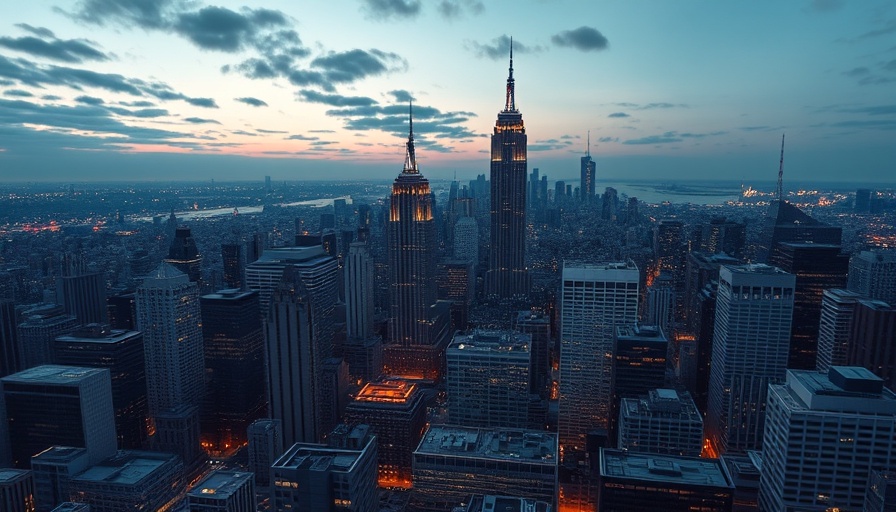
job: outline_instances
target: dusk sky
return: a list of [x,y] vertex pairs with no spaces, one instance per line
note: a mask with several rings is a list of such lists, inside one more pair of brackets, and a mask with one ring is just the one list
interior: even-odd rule
[[471,178],[488,170],[489,137],[504,100],[509,41],[513,37],[517,103],[527,127],[530,169],[537,167],[552,180],[577,178],[588,130],[599,180],[640,179],[716,179],[766,182],[776,179],[781,135],[786,132],[785,179],[796,181],[892,182],[896,176],[896,1],[607,1],[347,0],[311,1],[147,0],[13,1],[0,1],[0,181],[190,180],[331,179],[391,179],[402,170],[409,98],[413,98],[418,161],[423,174],[431,179]]

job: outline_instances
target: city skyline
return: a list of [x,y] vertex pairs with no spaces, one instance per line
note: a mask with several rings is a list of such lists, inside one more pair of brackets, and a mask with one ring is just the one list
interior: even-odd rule
[[777,169],[777,139],[787,131],[785,180],[841,181],[845,172],[857,182],[884,181],[896,155],[888,136],[896,126],[888,83],[896,81],[896,6],[886,2],[847,3],[836,0],[728,5],[705,2],[576,5],[570,2],[488,3],[473,1],[356,0],[298,7],[276,0],[259,3],[216,2],[84,0],[66,5],[51,1],[0,6],[0,121],[0,181],[64,181],[202,179],[319,179],[323,177],[388,179],[395,174],[407,131],[406,101],[414,99],[421,170],[431,179],[470,178],[487,170],[490,120],[499,111],[510,37],[514,38],[518,103],[530,123],[529,165],[553,177],[575,177],[590,129],[598,183],[615,179],[688,179],[773,180]]

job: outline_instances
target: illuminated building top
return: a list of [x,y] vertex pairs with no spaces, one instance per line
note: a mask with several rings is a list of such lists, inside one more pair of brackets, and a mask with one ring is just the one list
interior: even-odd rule
[[539,431],[530,431],[518,429],[486,429],[439,425],[432,425],[425,433],[415,453],[490,459],[497,460],[513,460],[519,462],[538,463],[557,465],[557,434]]
[[413,396],[416,389],[417,385],[403,380],[391,380],[382,382],[366,384],[357,395],[356,400],[364,402],[374,402],[403,404],[408,402]]
[[249,472],[223,471],[218,470],[209,474],[190,491],[188,495],[203,498],[213,498],[225,500],[237,492],[241,488],[246,485],[247,480],[254,478],[254,473]]
[[600,454],[600,473],[602,477],[620,478],[637,481],[660,482],[668,484],[684,484],[728,488],[734,488],[730,478],[719,459],[712,459],[653,454],[602,448]]

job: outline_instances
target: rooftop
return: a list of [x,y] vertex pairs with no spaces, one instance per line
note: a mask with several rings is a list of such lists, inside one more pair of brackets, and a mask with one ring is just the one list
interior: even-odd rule
[[71,334],[57,337],[55,341],[62,342],[94,343],[99,344],[115,344],[142,334],[138,331],[131,331],[120,329],[85,330],[76,331]]
[[632,325],[621,325],[616,327],[616,334],[618,339],[636,339],[642,341],[653,341],[659,343],[667,343],[668,339],[659,326],[643,325],[634,324]]
[[462,335],[456,335],[449,346],[447,351],[481,352],[486,353],[493,352],[500,353],[515,352],[526,355],[530,350],[531,342],[531,335],[512,331],[496,330],[476,330],[472,334]]
[[674,485],[712,487],[731,489],[733,485],[720,459],[699,458],[629,452],[629,451],[602,448],[600,452],[600,476],[633,480],[657,482]]
[[245,485],[248,480],[254,479],[254,474],[250,472],[240,472],[219,470],[214,471],[209,474],[189,491],[188,495],[197,497],[226,499]]
[[422,453],[503,460],[510,459],[515,461],[557,465],[557,434],[538,431],[475,428],[439,425],[432,425],[425,433],[415,453]]
[[318,258],[325,258],[330,256],[321,245],[315,245],[313,246],[270,248],[264,249],[262,256],[255,262],[249,265],[268,263],[293,262],[300,262],[312,260]]
[[23,470],[8,468],[2,468],[0,471],[0,484],[11,483],[28,476],[31,472],[27,470]]
[[464,512],[551,512],[552,508],[548,503],[531,499],[515,497],[487,495],[472,495],[471,500]]
[[788,275],[788,273],[777,267],[761,263],[752,263],[754,264],[731,265],[723,265],[723,269],[726,269],[733,274],[756,274],[779,275]]
[[52,446],[32,457],[32,464],[37,463],[42,463],[57,464],[62,463],[66,464],[81,458],[86,458],[88,454],[86,448],[61,446]]
[[680,394],[672,389],[658,389],[650,391],[648,395],[636,399],[632,398],[625,398],[621,399],[620,409],[622,414],[627,417],[650,416],[662,416],[687,419],[697,421],[702,421],[702,416],[693,401],[689,393],[684,392]]
[[2,382],[29,384],[39,384],[64,385],[77,386],[86,379],[91,378],[104,372],[108,373],[108,369],[55,365],[42,365],[19,372],[2,378]]
[[258,292],[251,290],[244,290],[237,288],[231,289],[223,289],[216,292],[204,295],[200,298],[208,300],[239,300],[258,293]]
[[127,485],[135,485],[151,475],[167,463],[177,459],[176,455],[166,453],[124,450],[119,452],[114,456],[106,459],[75,476],[74,480],[82,482],[101,482],[106,484]]
[[366,384],[357,394],[355,401],[405,404],[413,398],[417,389],[417,385],[404,380],[399,379]]
[[810,370],[787,370],[786,384],[772,385],[768,388],[784,401],[789,408],[796,410],[834,411],[846,414],[877,414],[896,415],[896,394],[883,386],[883,381],[867,369],[860,367],[843,367],[833,366],[827,373]]
[[52,512],[85,512],[90,510],[90,505],[85,503],[65,502],[55,507]]
[[362,450],[356,450],[332,448],[325,445],[307,444],[296,443],[273,463],[272,468],[300,469],[310,471],[329,471],[346,472],[350,471],[362,454]]

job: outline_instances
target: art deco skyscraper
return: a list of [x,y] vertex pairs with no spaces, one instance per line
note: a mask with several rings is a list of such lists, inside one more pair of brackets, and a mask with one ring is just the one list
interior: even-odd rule
[[505,108],[498,115],[491,142],[490,184],[491,188],[491,223],[489,264],[486,283],[488,295],[500,299],[527,296],[529,283],[525,264],[527,154],[527,138],[522,117],[515,103],[512,50],[511,45],[509,75],[507,80]]
[[146,368],[147,400],[151,422],[152,445],[157,449],[180,455],[189,471],[196,468],[201,460],[199,432],[199,408],[204,394],[205,374],[201,315],[197,283],[191,281],[187,275],[167,263],[163,263],[146,278],[136,292],[136,304],[139,330],[144,333],[144,347]]
[[431,339],[430,319],[432,307],[436,300],[435,267],[436,230],[431,192],[428,180],[419,171],[415,154],[412,119],[411,118],[404,169],[393,183],[388,226],[388,254],[390,271],[391,333],[391,345],[385,349],[386,366],[392,374],[428,374],[434,371],[438,374],[438,352],[435,346],[438,340]]
[[188,226],[177,227],[175,232],[175,236],[170,246],[168,258],[165,259],[166,262],[188,275],[190,281],[195,282],[199,282],[201,278],[201,267],[202,257],[199,252],[195,241]]

